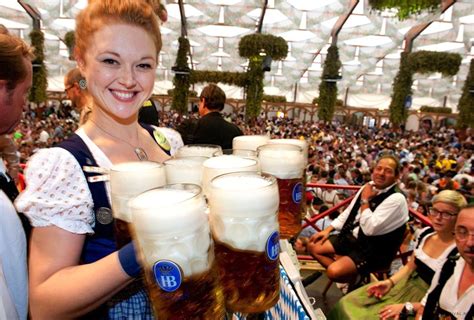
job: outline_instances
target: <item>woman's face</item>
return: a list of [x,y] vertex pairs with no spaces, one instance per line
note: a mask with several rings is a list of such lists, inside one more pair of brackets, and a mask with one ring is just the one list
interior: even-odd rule
[[456,207],[450,204],[438,201],[432,205],[432,209],[435,209],[437,212],[437,216],[430,214],[429,216],[432,223],[433,229],[437,232],[453,232],[456,221],[458,211]]
[[135,117],[139,109],[150,96],[154,86],[157,52],[152,37],[142,28],[126,24],[105,25],[90,37],[89,46],[83,56],[83,61],[78,60],[79,67],[86,79],[89,92],[93,98],[95,106],[111,116],[121,119],[127,119],[131,117]]

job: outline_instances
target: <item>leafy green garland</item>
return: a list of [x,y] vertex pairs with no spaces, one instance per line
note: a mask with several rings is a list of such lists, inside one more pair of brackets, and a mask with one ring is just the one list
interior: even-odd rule
[[263,97],[263,101],[269,102],[272,103],[286,103],[287,101],[286,96],[274,95],[265,95],[264,93]]
[[260,53],[264,52],[275,60],[280,60],[284,59],[287,55],[288,51],[288,45],[286,41],[281,37],[271,35],[267,34],[262,34],[257,33],[243,36],[239,42],[239,56],[246,58],[250,58],[254,56],[260,55]]
[[425,106],[421,106],[420,109],[421,112],[438,113],[444,114],[448,114],[452,113],[452,109],[448,107],[439,107]]
[[335,108],[337,97],[337,83],[325,81],[325,79],[333,79],[337,78],[339,74],[339,70],[342,65],[339,59],[338,49],[336,45],[331,45],[328,49],[328,53],[325,61],[323,70],[322,75],[322,80],[319,86],[319,99],[318,118],[324,122],[328,122],[332,121],[333,116]]
[[174,70],[184,72],[182,73],[177,73],[173,81],[174,86],[172,108],[183,114],[187,109],[187,100],[190,84],[205,82],[223,83],[240,87],[244,87],[246,94],[246,119],[249,120],[256,118],[260,113],[263,96],[263,57],[261,53],[265,52],[265,54],[275,60],[280,60],[286,57],[288,50],[288,46],[286,42],[283,38],[271,35],[257,34],[243,36],[239,43],[239,53],[241,57],[249,58],[249,66],[246,73],[234,72],[200,71],[190,70],[187,64],[187,54],[189,51],[189,43],[187,39],[180,37],[178,53]]
[[[343,100],[341,99],[336,99],[335,106],[343,106],[344,104]],[[315,97],[314,99],[313,97],[312,104],[317,105],[319,104],[319,97]]]
[[471,59],[469,72],[463,86],[462,94],[460,99],[458,103],[458,107],[459,115],[457,121],[457,126],[464,129],[469,127],[474,128],[474,92],[469,92],[470,90],[474,90],[474,59]]
[[181,37],[177,40],[179,41],[179,46],[176,60],[175,71],[182,72],[176,74],[173,80],[174,88],[173,95],[172,104],[171,108],[182,114],[186,113],[188,108],[188,96],[190,85],[190,70],[187,63],[187,54],[190,48],[188,39]]
[[397,16],[399,20],[403,20],[414,14],[419,14],[423,11],[427,11],[432,12],[439,8],[441,4],[441,0],[369,0],[369,4],[373,9],[378,11],[382,11],[386,9],[397,9],[398,11]]
[[262,100],[263,100],[263,79],[264,77],[262,67],[263,57],[258,55],[257,55],[250,58],[247,73],[246,98],[245,118],[248,120],[257,118],[260,113]]
[[75,32],[73,31],[69,31],[65,34],[64,41],[64,42],[68,49],[69,55],[69,60],[74,60],[74,56],[75,38]]
[[47,77],[47,72],[46,67],[44,63],[44,34],[39,30],[32,30],[29,35],[31,40],[31,44],[34,48],[35,58],[32,63],[33,63],[33,77],[32,86],[30,92],[29,99],[31,102],[40,103],[46,101],[47,97],[47,88],[48,84]]
[[392,98],[389,108],[390,112],[390,120],[393,125],[399,125],[404,124],[408,116],[408,112],[405,106],[405,101],[407,97],[412,95],[412,91],[411,87],[413,82],[413,75],[418,72],[424,74],[436,72],[440,72],[445,76],[453,76],[458,73],[462,57],[456,53],[435,52],[427,51],[420,51],[412,53],[401,53],[400,68],[398,73],[394,80]]
[[246,83],[246,74],[239,72],[229,72],[207,71],[202,71],[192,70],[190,77],[190,82],[193,84],[202,82],[217,83],[224,83],[230,85],[234,85],[244,87]]

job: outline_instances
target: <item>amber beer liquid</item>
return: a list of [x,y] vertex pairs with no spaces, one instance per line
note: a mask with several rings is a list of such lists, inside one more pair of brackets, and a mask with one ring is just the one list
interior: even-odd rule
[[277,178],[280,197],[278,220],[279,220],[281,238],[286,239],[290,238],[298,234],[301,229],[301,205],[304,193],[303,184],[303,175],[305,164],[303,149],[299,146],[288,144],[268,144],[258,148],[258,157],[262,172],[270,174]]
[[264,175],[254,172],[238,172],[221,175],[212,180],[209,200],[210,210],[210,221],[212,233],[215,243],[215,252],[220,282],[224,293],[226,308],[230,312],[259,313],[269,309],[276,304],[279,299],[279,237],[277,216],[278,206],[278,190],[275,178],[269,175]]
[[[304,163],[303,178],[302,183],[303,181],[303,191],[301,203],[301,210],[300,210],[302,220],[306,215],[307,208],[305,196],[306,186],[307,181],[306,168],[308,164],[308,158],[309,146],[306,140],[296,139],[272,139],[267,143],[272,144],[287,144],[299,146],[303,149]],[[292,208],[291,211],[297,210],[296,208]],[[280,192],[282,192],[281,189],[280,187]]]
[[144,266],[146,282],[155,314],[158,319],[223,319],[225,314],[222,290],[218,283],[216,265],[214,258],[213,247],[207,216],[205,212],[206,206],[200,187],[192,184],[174,184],[148,191],[136,197],[131,203],[133,232]]
[[129,224],[131,223],[131,211],[129,205],[130,200],[144,191],[165,185],[166,179],[164,168],[161,164],[149,161],[144,161],[140,162],[127,162],[115,165],[111,169],[110,176],[111,203],[114,220],[114,233],[117,246],[119,248],[128,243],[131,239]]

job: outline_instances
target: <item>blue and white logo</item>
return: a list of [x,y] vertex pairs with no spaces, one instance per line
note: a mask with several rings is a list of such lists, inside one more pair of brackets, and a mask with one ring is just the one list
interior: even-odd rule
[[182,275],[180,267],[172,261],[168,260],[160,260],[155,263],[153,267],[154,276],[157,283],[161,289],[167,292],[173,292],[179,288],[182,282]]
[[268,258],[272,261],[276,260],[278,258],[280,250],[279,241],[279,235],[278,231],[276,231],[271,234],[267,240],[266,245],[266,253]]
[[292,192],[292,198],[294,203],[300,203],[302,199],[303,187],[302,183],[300,182],[298,182],[298,183],[294,185]]

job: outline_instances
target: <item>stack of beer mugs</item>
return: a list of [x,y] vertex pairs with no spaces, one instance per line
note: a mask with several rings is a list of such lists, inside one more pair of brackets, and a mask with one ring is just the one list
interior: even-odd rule
[[[162,186],[166,184],[166,178],[163,165],[155,162],[148,161],[136,162],[129,162],[118,164],[112,167],[110,171],[110,179],[111,203],[114,220],[115,233],[116,243],[119,248],[131,241],[129,229],[129,223],[131,223],[131,212],[128,201],[145,191]],[[110,222],[113,222],[111,216]]]
[[219,267],[219,279],[224,292],[225,301],[227,310],[232,312],[253,313],[263,312],[276,304],[279,298],[279,244],[278,221],[277,217],[279,198],[276,180],[273,176],[260,174],[255,172],[238,172],[218,176],[212,180],[209,200],[210,210],[210,222],[215,244],[216,259]]
[[133,199],[131,204],[133,215],[134,234],[139,246],[143,261],[151,300],[156,314],[159,319],[223,319],[225,313],[224,308],[222,291],[217,281],[217,273],[208,221],[205,211],[205,201],[199,186],[190,184],[169,185],[146,192]]
[[[225,312],[258,313],[267,310],[277,303],[279,296],[279,239],[293,237],[301,228],[300,204],[303,192],[302,187],[303,170],[305,166],[304,145],[291,141],[280,141],[276,144],[269,144],[268,136],[246,136],[234,138],[234,150],[258,150],[256,159],[245,156],[223,155],[219,146],[190,146],[173,158],[165,162],[165,166],[143,162],[138,166],[158,168],[161,173],[152,175],[145,170],[140,173],[126,169],[132,164],[123,164],[112,170],[111,177],[112,201],[116,218],[133,223],[132,233],[138,246],[155,312],[159,319],[182,318],[222,319]],[[204,193],[208,199],[210,214],[206,214],[206,204]],[[148,179],[156,180],[154,186],[149,185]],[[127,178],[120,176],[125,170]],[[141,189],[133,189],[136,183]],[[130,188],[135,191],[124,192]]]

